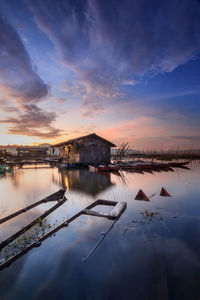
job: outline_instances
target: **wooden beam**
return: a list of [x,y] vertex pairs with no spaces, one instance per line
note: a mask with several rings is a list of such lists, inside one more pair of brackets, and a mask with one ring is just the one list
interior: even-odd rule
[[118,202],[113,209],[109,215],[109,218],[115,219],[120,217],[122,213],[123,213],[127,206],[127,203],[125,202]]
[[103,205],[114,206],[119,202],[115,201],[101,199],[96,200],[98,201],[98,204]]
[[[125,202],[118,202],[114,209],[113,208],[112,212],[111,212],[114,217],[114,222],[112,222],[112,223],[106,231],[106,232],[103,233],[101,238],[100,239],[89,253],[86,257],[81,260],[84,262],[93,254],[93,253],[101,243],[103,240],[114,226],[115,224],[118,220],[122,214],[125,210],[127,206],[127,203]],[[111,214],[110,217],[112,217]]]
[[65,193],[65,188],[61,189],[55,193],[54,193],[47,197],[24,208],[19,210],[12,214],[1,219],[0,220],[0,224],[1,224],[21,214],[43,203],[45,203],[51,201],[58,201],[58,200],[63,198]]
[[[119,202],[114,201],[99,199],[89,205],[84,209],[80,210],[77,214],[74,215],[70,218],[66,220],[62,223],[49,232],[45,235],[38,239],[38,241],[33,243],[26,248],[21,251],[17,254],[13,256],[1,265],[0,266],[0,271],[6,267],[7,267],[13,262],[26,253],[32,249],[32,248],[40,246],[42,242],[43,241],[57,232],[61,229],[66,227],[73,221],[83,214],[84,214],[84,211],[88,210],[96,206],[97,205],[102,205],[100,204],[114,206]],[[121,213],[115,220],[107,232],[109,232],[112,227],[113,227],[115,223],[123,212],[123,210]],[[124,209],[124,211],[126,207],[125,205]]]
[[109,216],[109,214],[102,213],[95,211],[87,209],[84,209],[82,212],[82,214],[94,216],[99,217],[103,217],[108,218]]
[[33,221],[29,224],[14,234],[2,242],[0,244],[0,251],[6,246],[16,239],[21,235],[27,231],[36,224],[38,223],[38,219],[43,219],[59,207],[66,202],[67,199],[65,197],[55,205],[48,210],[43,214],[38,217]]

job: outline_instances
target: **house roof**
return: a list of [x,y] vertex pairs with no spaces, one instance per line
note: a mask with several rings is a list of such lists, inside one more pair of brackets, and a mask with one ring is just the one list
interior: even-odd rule
[[99,136],[94,133],[92,134],[91,134],[79,137],[72,139],[59,143],[53,145],[50,147],[56,147],[66,145],[68,145],[75,141],[78,142],[78,141],[89,137],[92,138],[97,139],[107,144],[111,147],[116,147],[116,145],[103,138]]

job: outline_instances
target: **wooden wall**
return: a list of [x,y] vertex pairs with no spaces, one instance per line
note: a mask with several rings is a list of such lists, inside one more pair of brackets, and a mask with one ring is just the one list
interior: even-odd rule
[[99,141],[95,139],[91,140],[92,139],[87,139],[89,140],[85,141],[84,146],[80,147],[80,163],[87,164],[105,164],[110,163],[110,147],[105,143],[101,141]]
[[66,163],[80,163],[88,165],[89,164],[106,164],[110,163],[110,147],[105,143],[104,142],[97,139],[92,138],[88,137],[90,138],[84,138],[84,139],[66,146],[61,146],[60,149],[60,157],[62,157]]

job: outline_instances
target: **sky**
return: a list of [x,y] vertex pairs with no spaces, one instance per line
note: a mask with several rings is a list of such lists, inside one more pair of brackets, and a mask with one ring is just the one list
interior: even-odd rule
[[79,0],[0,0],[0,144],[14,144],[55,143],[94,132],[117,144],[127,142],[134,148],[140,150],[182,149],[200,148],[200,0],[194,0]]

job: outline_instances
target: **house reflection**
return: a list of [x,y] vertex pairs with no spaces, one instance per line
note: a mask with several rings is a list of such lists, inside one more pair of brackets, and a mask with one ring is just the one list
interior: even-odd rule
[[[59,181],[60,182],[56,182],[61,186],[65,186],[68,192],[69,191],[77,191],[85,193],[94,197],[101,192],[102,192],[112,186],[111,178],[110,173],[100,174],[102,173],[92,173],[87,170],[83,169],[79,169],[81,170],[59,170],[60,177],[57,177]],[[55,177],[53,180],[56,181]]]

